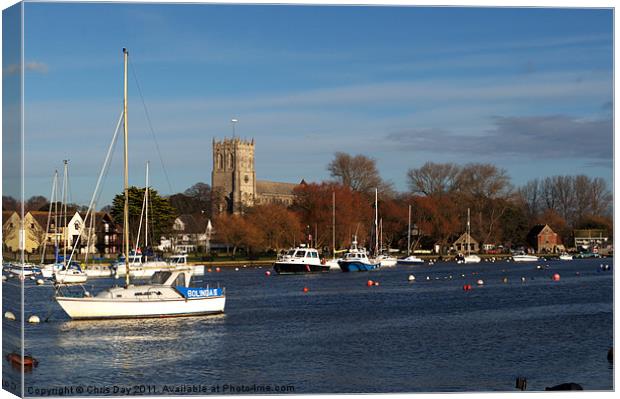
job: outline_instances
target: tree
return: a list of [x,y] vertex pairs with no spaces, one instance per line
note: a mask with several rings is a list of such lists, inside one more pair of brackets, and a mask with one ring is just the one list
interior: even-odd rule
[[[162,235],[166,235],[170,232],[175,219],[177,215],[175,210],[167,199],[160,197],[156,190],[149,188],[149,229],[152,233],[154,238],[158,240]],[[129,214],[130,236],[134,239],[129,241],[135,243],[135,239],[137,235],[142,211],[145,189],[133,186],[129,188]],[[120,193],[114,197],[112,207],[111,214],[117,224],[122,226],[124,221],[124,193]],[[142,232],[146,229],[143,221]]]
[[47,210],[49,205],[48,199],[43,196],[32,196],[26,201],[25,206],[25,212],[32,211]]
[[272,249],[279,253],[280,249],[293,246],[296,242],[296,238],[300,236],[302,230],[300,221],[298,215],[280,204],[268,204],[264,205],[259,205],[249,208],[247,214],[247,219],[251,220],[261,233],[265,245],[267,250]]
[[457,165],[452,163],[440,163],[428,162],[418,169],[409,169],[407,173],[408,183],[409,189],[412,194],[434,195],[452,192],[458,188],[457,181],[461,168]]
[[376,166],[376,161],[363,155],[352,156],[342,152],[337,152],[334,159],[330,163],[327,168],[331,176],[341,185],[349,187],[354,191],[365,193],[372,193],[376,187],[383,193],[391,193],[392,190],[391,185],[382,180]]
[[233,247],[232,257],[235,257],[238,249],[242,247],[246,247],[249,254],[252,250],[262,246],[263,240],[260,229],[247,218],[241,215],[222,213],[215,218],[214,229],[216,233],[216,237],[221,241]]
[[3,194],[2,199],[2,210],[5,211],[18,211],[20,204],[21,203],[11,196],[4,196]]
[[184,192],[183,194],[189,197],[195,198],[200,201],[210,202],[211,196],[211,189],[210,185],[202,182],[198,182],[193,185]]

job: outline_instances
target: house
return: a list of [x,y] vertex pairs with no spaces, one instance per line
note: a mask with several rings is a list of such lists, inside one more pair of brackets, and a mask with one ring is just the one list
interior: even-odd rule
[[120,226],[115,223],[114,220],[110,214],[106,212],[95,212],[95,230],[96,242],[95,244],[96,252],[102,256],[109,255],[114,255],[120,252],[122,244],[122,234]]
[[209,244],[211,232],[212,233],[210,220],[202,213],[184,214],[177,217],[174,222],[172,228],[173,231],[170,237],[162,237],[160,246],[157,248],[163,251],[168,251],[186,253],[190,253],[200,251],[205,251]]
[[[27,213],[24,217],[23,227],[24,231],[23,240],[23,250],[28,254],[32,254],[38,252],[45,239],[45,231],[46,223],[41,216],[39,212],[33,211]],[[21,249],[20,242],[20,233],[21,219],[19,215],[16,211],[11,211],[7,212],[3,211],[3,247],[9,252],[17,252]]]
[[564,248],[558,235],[546,224],[538,224],[531,229],[527,236],[527,242],[537,253],[550,252],[556,252],[563,251]]
[[474,239],[466,231],[453,243],[453,247],[457,252],[461,253],[470,252],[475,253],[479,252],[479,243]]

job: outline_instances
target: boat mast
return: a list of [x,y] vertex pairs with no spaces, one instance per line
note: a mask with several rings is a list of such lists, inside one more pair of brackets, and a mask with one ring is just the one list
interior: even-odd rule
[[145,222],[146,220],[145,229],[145,243],[144,247],[145,259],[144,259],[146,262],[146,252],[148,248],[148,228],[149,220],[148,216],[149,202],[149,161],[147,161],[146,164],[146,178],[145,201]]
[[126,286],[129,286],[130,282],[130,276],[129,231],[129,217],[128,213],[129,206],[128,174],[128,132],[127,109],[127,72],[128,50],[123,47],[124,63],[124,91],[123,112],[124,134],[124,224],[124,232],[123,236],[125,253],[126,267]]
[[467,249],[468,257],[470,254],[470,208],[468,208],[467,229]]
[[333,259],[337,258],[336,257],[336,253],[335,244],[336,239],[335,238],[335,191],[333,191],[332,194],[332,239]]
[[54,247],[55,245],[54,254],[54,263],[58,263],[58,205],[58,201],[59,197],[58,192],[58,173],[56,169],[55,171],[56,188],[55,190],[53,206],[54,208]]
[[410,242],[411,230],[411,205],[409,205],[408,208],[408,241],[407,254],[409,257],[410,253],[410,250],[411,246]]
[[68,160],[63,160],[64,164],[63,187],[63,201],[62,208],[64,220],[63,227],[64,225],[63,233],[64,237],[63,256],[63,262],[66,266],[66,261],[68,240],[68,236],[67,213],[67,196],[68,174]]
[[375,257],[378,256],[379,252],[379,245],[378,218],[378,190],[379,189],[375,188]]

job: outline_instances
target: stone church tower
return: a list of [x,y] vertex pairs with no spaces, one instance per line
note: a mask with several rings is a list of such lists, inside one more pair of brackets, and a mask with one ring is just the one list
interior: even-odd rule
[[254,205],[256,192],[256,178],[254,158],[254,140],[247,141],[235,137],[219,141],[213,140],[213,154],[212,187],[214,191],[214,210],[219,212],[242,213],[245,208]]

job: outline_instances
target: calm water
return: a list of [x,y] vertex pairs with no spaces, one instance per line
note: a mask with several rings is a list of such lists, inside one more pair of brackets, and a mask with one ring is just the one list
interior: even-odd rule
[[[26,375],[26,394],[32,396],[42,389],[81,387],[83,396],[97,389],[103,394],[121,394],[120,387],[158,394],[170,394],[163,389],[189,389],[182,384],[199,386],[209,392],[228,384],[247,389],[286,389],[288,393],[513,391],[517,375],[527,377],[529,391],[566,382],[576,382],[588,390],[613,390],[613,367],[607,360],[607,351],[613,344],[613,271],[598,271],[600,263],[612,265],[611,259],[519,264],[501,262],[462,266],[450,262],[427,266],[396,267],[368,273],[331,273],[323,275],[265,277],[266,268],[227,269],[207,276],[227,286],[226,314],[220,316],[120,321],[71,321],[52,300],[52,285],[37,286],[26,281],[27,315],[36,314],[43,319],[51,308],[50,322],[26,326],[26,350],[39,360],[39,366]],[[4,354],[18,346],[16,323],[5,323]],[[19,374],[3,360],[3,381],[19,381]],[[4,297],[17,294],[19,285],[15,279],[3,283]],[[110,279],[94,280],[93,293],[116,282]],[[380,286],[366,287],[369,278],[380,282]],[[553,282],[550,277],[557,272],[561,274],[560,282]],[[473,291],[463,292],[462,285],[473,284]],[[548,269],[536,271],[536,264],[549,265]],[[414,273],[417,282],[409,283],[406,277]],[[477,279],[484,279],[484,287],[475,286]]]

